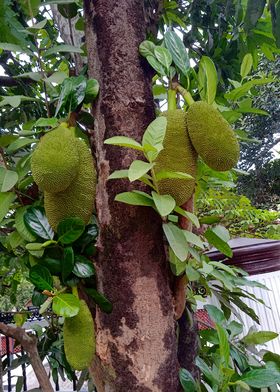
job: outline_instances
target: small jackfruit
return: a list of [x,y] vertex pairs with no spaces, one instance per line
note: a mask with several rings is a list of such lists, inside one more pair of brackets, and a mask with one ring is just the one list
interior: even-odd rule
[[[163,143],[164,149],[159,154],[156,160],[155,171],[156,174],[162,171],[175,171],[189,174],[195,178],[197,165],[197,154],[193,147],[188,134],[186,120],[185,112],[178,110],[167,111],[164,115],[167,117],[167,125],[165,138]],[[195,180],[177,179],[161,179],[158,184],[160,194],[170,194],[175,200],[177,205],[182,205],[191,198],[195,185]]]
[[82,370],[88,368],[95,354],[95,342],[94,323],[89,308],[84,300],[80,300],[80,308],[79,312],[76,316],[69,318],[65,318],[63,329],[64,345],[65,353],[67,360],[73,369],[78,370]]
[[74,143],[78,153],[79,158],[79,162],[77,166],[78,172],[76,177],[67,189],[62,192],[55,193],[44,192],[44,204],[47,217],[51,226],[55,231],[59,222],[65,218],[72,217],[78,217],[84,220],[85,224],[87,224],[94,210],[94,203],[96,184],[96,171],[91,153],[86,144],[83,140],[74,137]]
[[211,168],[218,171],[224,171],[229,170],[237,164],[239,157],[239,144],[233,130],[229,124],[215,108],[205,102],[197,101],[192,104],[188,110],[186,116],[188,129],[191,141],[194,147],[205,163]]
[[41,190],[53,193],[60,192],[68,188],[71,183],[78,173],[79,157],[75,143],[75,139],[69,129],[62,125],[51,131],[42,137],[32,156],[31,164],[32,174],[35,181]]

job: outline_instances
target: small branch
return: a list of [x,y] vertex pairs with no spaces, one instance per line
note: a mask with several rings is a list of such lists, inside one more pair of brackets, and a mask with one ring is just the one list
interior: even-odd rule
[[28,353],[29,359],[40,386],[43,392],[54,392],[48,376],[40,358],[37,348],[37,339],[33,334],[33,336],[26,333],[25,329],[22,328],[4,324],[5,323],[0,322],[0,332],[6,336],[13,338],[19,342],[22,346],[24,350]]
[[[0,76],[0,87],[10,87],[17,86],[23,83],[25,84],[29,84],[36,83],[35,81],[28,77],[24,78],[15,78],[8,76]],[[23,79],[24,79],[24,81],[20,80]]]

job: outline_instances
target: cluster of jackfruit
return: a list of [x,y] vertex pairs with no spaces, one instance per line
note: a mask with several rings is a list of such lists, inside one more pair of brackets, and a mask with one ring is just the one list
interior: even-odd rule
[[161,151],[156,160],[155,172],[158,173],[163,170],[188,173],[194,178],[193,180],[181,179],[163,179],[159,181],[158,187],[161,194],[170,194],[175,200],[177,205],[182,205],[189,200],[194,190],[198,154],[211,169],[218,171],[224,171],[229,170],[237,164],[239,157],[239,144],[233,130],[228,123],[214,107],[202,101],[197,101],[192,104],[186,113],[181,110],[172,110],[162,114],[167,117],[167,125],[165,138],[163,143],[164,149]]
[[50,224],[55,231],[59,222],[63,219],[69,217],[80,217],[87,224],[93,211],[96,185],[96,172],[94,162],[90,151],[85,142],[75,136],[72,128],[68,128],[65,122],[42,137],[32,156],[31,167],[34,180],[42,191],[44,191],[44,202],[46,214]]
[[64,347],[65,353],[67,360],[73,369],[78,370],[82,370],[88,368],[92,360],[95,353],[95,340],[94,323],[89,308],[84,300],[80,300],[80,310],[76,316],[69,318],[65,318],[63,329]]

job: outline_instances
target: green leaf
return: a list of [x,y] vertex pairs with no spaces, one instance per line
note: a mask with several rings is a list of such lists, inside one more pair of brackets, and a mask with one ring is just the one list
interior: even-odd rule
[[0,223],[1,223],[6,215],[12,207],[11,204],[15,200],[16,196],[17,195],[13,192],[7,192],[5,193],[0,193]]
[[268,362],[266,367],[251,370],[247,372],[239,378],[250,386],[256,388],[261,388],[268,387],[280,382],[280,369],[278,365],[272,362]]
[[83,233],[85,229],[85,225],[83,220],[82,219],[77,217],[72,217],[74,218],[66,218],[60,222],[59,223],[57,227],[58,241],[59,242],[63,244],[70,244],[78,239]]
[[184,261],[182,262],[175,254],[170,246],[169,247],[169,257],[170,267],[172,271],[172,273],[176,276],[178,276],[184,273],[185,271],[186,265],[186,261]]
[[6,192],[10,190],[14,187],[18,180],[18,175],[16,172],[9,170],[8,170],[4,167],[0,167],[0,192]]
[[266,4],[266,0],[248,0],[247,5],[246,11],[244,19],[244,29],[247,33],[248,32],[256,26],[259,19],[263,14],[265,5]]
[[32,296],[32,304],[35,306],[39,307],[45,302],[48,297],[40,292],[35,288],[34,288]]
[[139,194],[135,192],[124,192],[117,195],[116,194],[115,201],[117,201],[122,202],[127,204],[139,206],[145,206],[154,207],[154,203],[152,199],[151,199],[147,193],[147,196],[146,196],[142,194]]
[[14,135],[10,135],[6,134],[8,135],[0,135],[0,145],[1,147],[5,147],[7,146],[13,142],[18,139],[18,136]]
[[139,143],[133,139],[123,136],[115,136],[105,140],[104,143],[105,144],[119,146],[131,148],[136,150],[143,151],[143,148],[140,143]]
[[8,154],[12,153],[33,143],[37,143],[37,140],[32,138],[18,138],[18,139],[14,141],[14,142],[10,144],[6,151]]
[[86,258],[82,256],[76,256],[75,258],[75,262],[73,270],[73,273],[78,277],[82,278],[86,278],[91,276],[95,274],[95,270],[94,266],[92,262]]
[[74,18],[77,15],[78,9],[77,3],[73,2],[69,4],[58,4],[58,7],[57,5],[58,10],[62,16],[68,19]]
[[61,260],[49,257],[45,257],[40,259],[40,265],[42,265],[46,267],[52,275],[56,275],[56,276],[60,275],[62,269],[62,265],[63,263]]
[[210,305],[204,305],[204,310],[205,308],[207,312],[212,321],[213,321],[218,324],[223,325],[227,321],[225,317],[223,312],[218,308],[216,306],[212,305],[208,304]]
[[223,327],[218,324],[216,324],[217,334],[218,332],[219,344],[219,349],[222,362],[225,367],[228,367],[230,358],[230,352],[229,339],[227,331]]
[[27,29],[32,32],[34,31],[43,29],[46,24],[48,20],[47,19],[43,19],[43,20],[37,23],[32,25],[33,26],[28,27]]
[[7,50],[7,51],[23,53],[28,55],[32,57],[33,57],[33,53],[27,48],[26,47],[22,47],[18,45],[10,43],[8,43],[0,42],[0,49]]
[[33,283],[36,288],[42,291],[46,290],[51,291],[53,290],[53,280],[51,275],[47,268],[41,265],[35,265],[30,269],[29,274],[29,280]]
[[24,221],[26,225],[31,232],[33,234],[47,240],[52,239],[53,239],[54,235],[54,233],[48,221],[43,208],[39,207],[31,207],[29,208],[28,208],[24,215]]
[[154,54],[156,58],[156,59],[166,68],[167,72],[172,63],[172,57],[169,51],[165,48],[160,46],[156,46],[154,49]]
[[232,250],[228,244],[222,239],[221,239],[219,235],[213,231],[213,229],[208,228],[206,232],[204,233],[205,237],[209,243],[210,244],[217,248],[220,252],[229,257],[232,257]]
[[154,165],[153,163],[149,163],[139,160],[134,160],[131,164],[128,170],[128,177],[130,182],[137,180],[143,176],[148,172],[151,170]]
[[194,214],[188,211],[186,211],[181,208],[177,206],[176,206],[174,210],[174,211],[188,219],[195,227],[199,228],[200,226],[200,224],[197,216]]
[[14,78],[29,78],[33,80],[38,82],[40,80],[43,78],[43,74],[40,72],[28,72],[15,76],[12,77]]
[[170,179],[174,178],[183,179],[192,179],[194,178],[190,175],[186,173],[181,172],[169,171],[161,171],[157,173],[156,176],[157,181],[159,181],[163,179]]
[[15,108],[19,106],[21,102],[21,100],[20,96],[19,96],[13,95],[15,96],[2,96],[3,100],[0,101],[0,107],[2,107],[6,105],[9,105]]
[[108,178],[108,180],[115,179],[119,179],[128,178],[128,170],[126,169],[124,170],[117,170],[110,174]]
[[272,1],[270,2],[270,6],[272,25],[272,31],[276,42],[277,48],[280,48],[280,2],[279,0],[277,1]]
[[59,123],[57,118],[51,117],[53,118],[40,118],[34,123],[33,127],[53,127],[51,128],[57,127]]
[[63,250],[64,252],[62,266],[62,277],[63,281],[65,281],[71,273],[73,271],[74,265],[74,252],[72,248],[73,247],[67,247]]
[[89,79],[87,82],[85,96],[84,103],[92,103],[92,102],[97,96],[99,92],[99,84],[97,80],[95,79]]
[[168,195],[161,195],[153,191],[152,192],[152,196],[156,207],[160,215],[163,217],[168,215],[172,212],[176,205],[176,203],[172,196]]
[[24,219],[24,215],[27,210],[30,207],[21,207],[16,210],[15,219],[15,227],[16,229],[23,239],[29,242],[32,242],[36,240],[36,236],[35,236],[30,232],[25,224]]
[[50,83],[61,84],[68,76],[65,72],[57,71],[50,76],[44,79],[44,80],[46,83]]
[[85,76],[81,75],[77,77],[71,77],[64,80],[61,86],[61,90],[59,98],[56,109],[55,116],[63,109],[68,113],[77,109],[79,105],[83,102],[85,96],[87,81]]
[[251,71],[253,64],[253,60],[252,55],[251,53],[247,53],[243,58],[240,70],[240,74],[242,78],[245,78]]
[[17,313],[13,315],[13,318],[17,327],[19,327],[23,326],[23,325],[27,319],[28,315],[27,314]]
[[89,294],[94,300],[101,310],[107,313],[111,313],[113,309],[113,305],[112,304],[104,295],[100,293],[96,290],[91,288],[87,288],[85,289],[88,295]]
[[205,249],[204,243],[203,242],[199,236],[191,232],[192,231],[183,230],[183,232],[187,242],[193,244],[201,249]]
[[185,272],[187,277],[190,282],[198,281],[199,280],[201,276],[199,272],[194,268],[191,265],[187,264],[186,265]]
[[160,76],[167,76],[167,72],[164,67],[154,56],[148,55],[146,58],[149,63]]
[[164,223],[163,226],[163,230],[170,246],[175,254],[181,261],[185,261],[187,257],[188,253],[188,248],[186,239],[184,234],[182,230],[178,227],[172,223],[168,223]]
[[73,317],[78,314],[80,307],[80,302],[78,298],[75,295],[71,294],[59,294],[54,297],[53,300],[52,308],[53,312],[59,316],[65,317],[65,318],[69,317]]
[[202,56],[199,66],[198,79],[199,83],[200,95],[203,101],[204,99],[208,104],[212,105],[215,100],[218,81],[217,71],[215,65],[211,59],[206,56]]
[[52,47],[43,52],[42,55],[45,57],[55,54],[63,52],[68,53],[83,53],[83,50],[77,47],[71,45],[61,44]]
[[[232,90],[224,95],[225,98],[228,99],[235,101],[242,97],[255,86],[257,85],[261,85],[270,83],[274,81],[274,79],[272,78],[262,78],[260,79],[254,79],[249,81],[245,83],[240,87],[238,87]],[[225,113],[227,112],[222,112]]]
[[151,41],[145,40],[140,44],[139,49],[140,54],[144,57],[150,56],[154,56],[154,49],[156,45]]
[[167,48],[171,54],[174,62],[181,72],[186,76],[187,76],[190,68],[189,57],[186,51],[186,49],[183,43],[176,33],[173,31],[168,31],[165,33],[164,40],[165,44]]
[[157,157],[159,153],[163,148],[163,142],[165,137],[167,124],[167,120],[166,117],[160,116],[151,122],[147,128],[143,136],[142,141],[142,145],[145,149],[145,145],[149,145],[153,147],[154,147],[155,151],[150,151],[146,153],[146,155],[149,160],[150,161],[154,161]]
[[188,370],[182,368],[179,370],[179,374],[180,382],[185,392],[196,392],[197,390],[196,384],[191,374]]
[[242,340],[246,345],[252,345],[263,344],[274,339],[278,337],[278,333],[277,333],[270,331],[261,331],[257,332],[252,332],[247,334]]

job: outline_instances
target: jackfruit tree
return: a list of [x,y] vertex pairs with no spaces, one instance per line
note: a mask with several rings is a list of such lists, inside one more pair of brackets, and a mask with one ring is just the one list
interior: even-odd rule
[[[242,297],[257,299],[240,288],[247,282],[243,271],[209,259],[206,253],[212,245],[229,258],[233,253],[228,244],[229,234],[218,216],[197,209],[206,195],[234,185],[239,172],[236,168],[241,144],[249,141],[245,131],[236,128],[234,124],[245,112],[262,113],[260,109],[247,104],[258,85],[272,83],[270,75],[250,75],[262,55],[269,57],[279,52],[279,1],[251,1],[222,1],[92,0],[78,1],[0,0],[0,64],[6,74],[0,77],[1,109],[0,138],[0,259],[2,263],[1,282],[16,281],[20,269],[33,285],[32,301],[51,321],[47,329],[37,334],[37,346],[26,345],[27,359],[37,370],[35,359],[48,358],[53,379],[62,374],[73,380],[78,379],[75,370],[83,370],[79,380],[89,379],[89,387],[99,392],[146,391],[234,391],[275,387],[280,381],[279,358],[268,351],[255,354],[261,365],[256,370],[247,347],[274,339],[277,334],[267,331],[236,342],[236,336],[242,332],[242,323],[230,320],[233,303],[258,323],[258,316],[243,302]],[[221,298],[221,307],[206,305],[215,328],[214,334],[199,334],[195,315],[196,303],[203,295]],[[40,367],[38,380],[43,391],[52,391],[52,386]],[[22,329],[0,325],[0,330],[8,336],[19,337]],[[14,317],[18,325],[25,323],[21,312]]]

